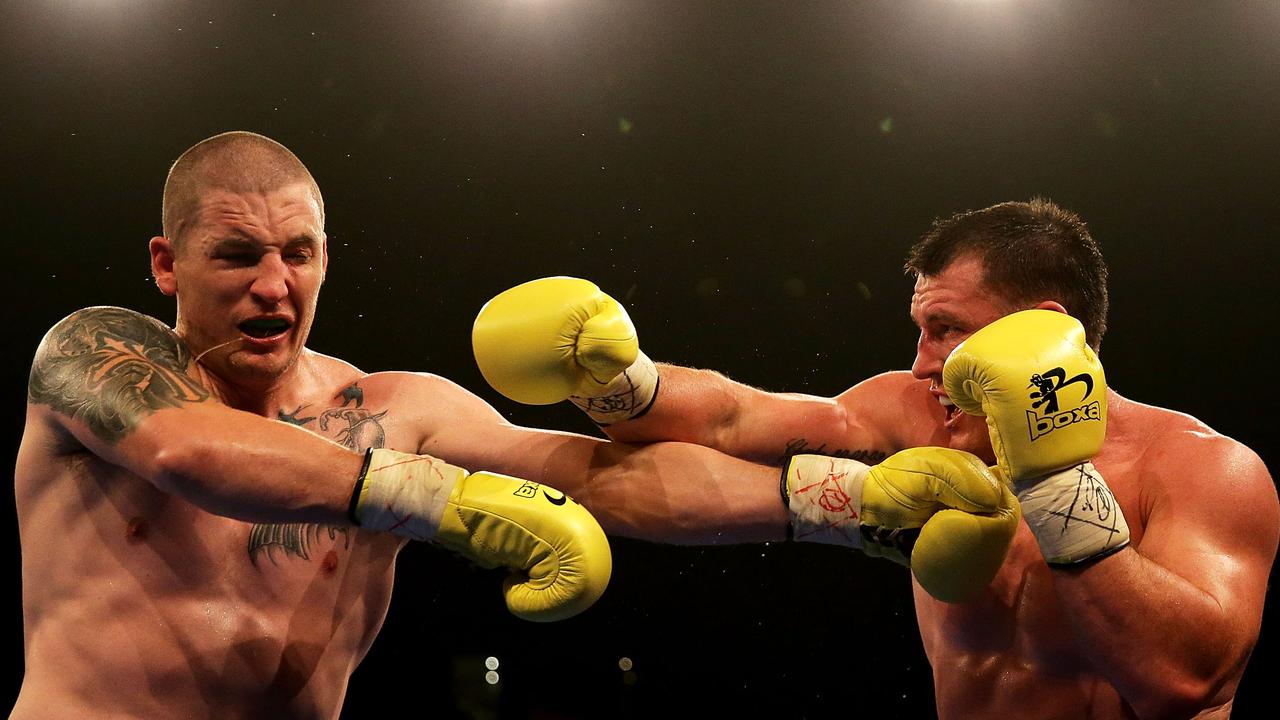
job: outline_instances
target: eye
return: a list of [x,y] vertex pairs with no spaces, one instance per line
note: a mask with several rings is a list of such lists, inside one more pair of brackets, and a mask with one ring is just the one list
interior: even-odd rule
[[304,264],[310,261],[314,254],[309,250],[298,250],[290,253],[286,256],[287,261],[294,264]]
[[934,338],[939,340],[943,340],[950,336],[956,330],[953,326],[941,323],[933,323],[928,326],[928,334]]
[[216,259],[233,265],[242,266],[255,264],[259,258],[256,254],[248,252],[228,252],[216,256]]

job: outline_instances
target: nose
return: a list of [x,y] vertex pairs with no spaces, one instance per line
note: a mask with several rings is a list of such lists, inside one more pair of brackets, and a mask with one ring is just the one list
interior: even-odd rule
[[288,293],[287,279],[288,268],[279,254],[275,253],[266,253],[260,260],[257,267],[258,271],[250,288],[251,295],[265,305],[275,305],[287,297]]
[[938,344],[929,340],[922,331],[917,342],[917,352],[911,368],[912,376],[919,380],[927,380],[941,376],[946,354],[942,352]]

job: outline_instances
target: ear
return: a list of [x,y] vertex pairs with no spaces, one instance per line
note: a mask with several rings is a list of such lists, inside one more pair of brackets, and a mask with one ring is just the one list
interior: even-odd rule
[[175,296],[177,292],[177,283],[174,271],[175,253],[172,242],[168,238],[160,236],[156,236],[150,239],[149,248],[151,259],[151,270],[157,286],[165,296]]
[[326,234],[322,241],[322,272],[321,281],[322,285],[327,275],[327,269],[329,261],[328,239]]
[[1066,314],[1070,314],[1064,306],[1056,301],[1046,300],[1047,301],[1042,301],[1036,305],[1031,309],[1042,309],[1049,310]]

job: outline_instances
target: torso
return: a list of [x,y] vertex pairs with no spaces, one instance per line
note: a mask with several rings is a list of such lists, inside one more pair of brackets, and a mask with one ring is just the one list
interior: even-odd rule
[[[28,422],[17,461],[16,496],[22,547],[26,677],[12,717],[189,717],[336,718],[350,673],[365,654],[387,613],[399,538],[319,525],[260,525],[212,515],[71,444],[46,423]],[[309,401],[276,413],[282,418],[359,451],[374,445],[414,452],[421,440],[411,421],[399,421],[393,399],[401,375],[363,375],[347,364],[315,355],[321,380]]]
[[[962,604],[942,603],[915,586],[915,604],[923,645],[933,670],[939,718],[1001,717],[1072,718],[1130,718],[1136,716],[1116,691],[1091,665],[1079,648],[1069,620],[1056,599],[1052,576],[1028,527],[1021,523],[1006,561],[988,591],[976,601]],[[1166,489],[1165,482],[1177,476],[1176,469],[1162,466],[1157,447],[1175,433],[1212,431],[1187,416],[1125,400],[1111,393],[1107,439],[1094,464],[1113,491],[1130,528],[1133,547],[1140,548],[1150,506]],[[901,447],[947,444],[938,422],[939,410],[925,390],[927,383],[919,383],[902,377],[908,394],[921,393],[920,403],[903,403],[907,415],[900,426],[915,429],[897,440]],[[1222,707],[1198,717],[1228,717],[1230,701]]]

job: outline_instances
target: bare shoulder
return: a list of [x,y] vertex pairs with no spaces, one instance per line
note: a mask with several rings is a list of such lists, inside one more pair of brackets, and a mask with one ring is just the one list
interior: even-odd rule
[[1127,405],[1124,422],[1128,432],[1142,438],[1137,454],[1142,476],[1149,482],[1155,482],[1170,496],[1230,502],[1233,506],[1248,507],[1255,518],[1275,523],[1280,514],[1275,484],[1265,464],[1255,451],[1244,444],[1215,430],[1193,416],[1164,408],[1124,401]]
[[107,442],[116,442],[143,417],[159,409],[208,400],[210,394],[189,372],[193,360],[184,343],[172,329],[150,316],[120,307],[100,306],[82,309],[57,322],[42,339],[34,358],[28,384],[29,404],[46,408],[61,416],[83,422],[95,435]]
[[880,373],[872,376],[858,383],[841,395],[852,393],[861,394],[873,394],[883,396],[897,396],[903,393],[927,395],[928,381],[917,380],[909,371],[901,370],[894,370]]
[[895,449],[925,444],[936,444],[945,414],[938,402],[929,392],[929,383],[915,378],[907,371],[890,371],[875,375],[860,382],[835,398],[849,414],[852,423],[881,430],[883,436]]
[[407,394],[417,399],[424,395],[433,395],[460,391],[465,392],[461,386],[442,376],[425,372],[397,371],[381,371],[362,375],[361,385]]
[[306,351],[308,360],[316,365],[326,376],[344,380],[351,378],[356,381],[369,375],[346,360],[308,349]]
[[393,395],[397,404],[407,408],[411,407],[419,414],[435,416],[468,415],[500,416],[489,404],[459,384],[440,375],[425,372],[386,371],[365,375],[360,383],[368,390],[375,390]]
[[173,330],[155,318],[129,309],[111,306],[93,306],[76,311],[60,320],[45,334],[37,349],[35,364],[38,368],[63,358],[87,356],[106,347],[117,347],[120,342],[134,348],[142,348],[154,351],[148,354],[163,360],[165,352],[176,357],[181,356],[189,362],[184,345]]

